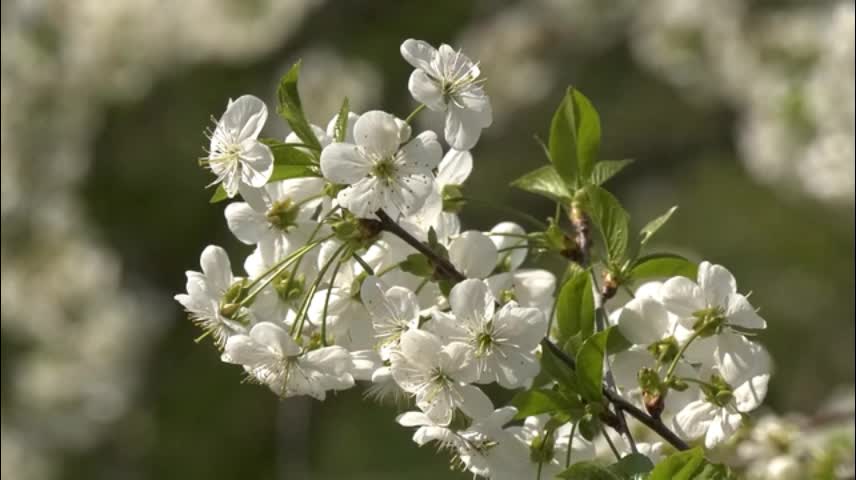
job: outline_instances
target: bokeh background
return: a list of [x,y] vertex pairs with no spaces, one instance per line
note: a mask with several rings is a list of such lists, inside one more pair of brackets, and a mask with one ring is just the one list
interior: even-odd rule
[[[466,193],[543,217],[551,213],[548,203],[501,186],[544,161],[532,135],[545,135],[551,113],[569,83],[584,91],[600,110],[604,131],[603,158],[638,160],[611,185],[639,224],[677,203],[681,207],[656,244],[729,266],[770,324],[762,338],[777,362],[768,403],[773,411],[813,413],[830,397],[841,398],[852,414],[854,370],[854,5],[852,1],[621,0],[441,1],[436,2],[284,0],[23,0],[2,2],[2,369],[2,479],[327,479],[460,478],[430,446],[419,450],[393,419],[394,409],[363,402],[357,388],[322,404],[304,399],[278,400],[264,388],[240,384],[240,369],[221,364],[212,345],[194,343],[195,331],[171,296],[184,288],[184,270],[197,268],[200,250],[210,242],[228,247],[236,267],[249,251],[228,234],[220,205],[208,205],[210,176],[197,166],[211,115],[220,115],[228,99],[249,92],[272,102],[278,78],[298,57],[304,60],[301,90],[311,121],[324,124],[347,94],[355,111],[382,108],[404,115],[413,107],[406,86],[411,68],[399,57],[398,46],[407,37],[451,43],[481,62],[496,119],[475,151],[476,167]],[[488,228],[506,215],[473,203],[462,218],[470,228]],[[266,133],[284,136],[286,126],[272,114]],[[421,128],[437,125],[423,115]]]

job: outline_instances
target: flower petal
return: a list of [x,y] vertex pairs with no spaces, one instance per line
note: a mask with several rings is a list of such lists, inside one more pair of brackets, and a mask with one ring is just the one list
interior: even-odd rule
[[282,358],[300,354],[301,349],[294,341],[286,331],[278,325],[270,322],[260,322],[250,329],[249,336],[260,345],[263,345],[270,350],[275,352]]
[[370,171],[372,167],[371,161],[362,154],[356,145],[348,143],[334,143],[323,149],[320,159],[321,170],[324,177],[334,183],[341,184],[353,184],[366,176]]
[[200,259],[202,270],[206,278],[209,292],[213,295],[222,295],[232,284],[233,278],[230,261],[225,250],[218,246],[210,245],[202,251]]
[[735,278],[727,269],[719,265],[715,265],[705,261],[699,265],[698,278],[698,283],[704,294],[708,306],[713,306],[726,307],[728,304],[728,297],[737,292]]
[[386,112],[375,110],[363,114],[356,122],[354,128],[354,133],[356,144],[381,157],[391,157],[398,151],[400,136],[400,128],[394,116]]
[[471,153],[466,150],[457,150],[452,148],[444,156],[438,167],[438,173],[436,179],[437,184],[441,188],[446,185],[462,185],[471,174],[473,166],[473,158]]
[[242,145],[241,159],[243,164],[241,170],[241,180],[246,184],[258,188],[264,186],[273,173],[274,161],[274,157],[270,147],[258,141],[252,140]]
[[437,54],[437,50],[426,42],[420,40],[408,39],[401,44],[400,51],[404,59],[415,68],[421,69],[430,74],[435,75],[432,65],[432,61]]
[[458,322],[475,327],[479,326],[483,323],[491,320],[494,316],[495,304],[495,298],[484,281],[477,279],[469,279],[456,284],[452,289],[449,295],[449,302],[452,310]]
[[414,99],[421,103],[425,104],[428,108],[434,111],[444,111],[446,108],[444,96],[441,86],[438,81],[432,78],[422,69],[415,69],[412,73],[409,79],[408,86],[410,92]]
[[420,173],[429,174],[440,163],[442,155],[442,149],[435,133],[431,131],[427,131],[420,134],[404,146],[399,154],[396,162],[399,166],[399,173]]
[[252,208],[248,203],[242,202],[233,202],[228,205],[225,210],[225,215],[229,229],[241,242],[251,245],[258,243],[261,238],[268,232],[269,224],[264,214],[258,212]]
[[728,303],[726,309],[726,315],[728,323],[732,325],[750,329],[766,329],[766,321],[760,317],[751,305],[746,297],[740,294],[733,294],[728,297]]
[[495,245],[483,232],[471,230],[463,233],[452,241],[448,248],[450,262],[468,278],[485,278],[495,269],[498,258],[498,253]]
[[473,148],[479,140],[481,133],[483,121],[483,114],[462,108],[452,103],[450,103],[446,115],[445,128],[444,132],[446,140],[452,148],[460,150],[469,150]]

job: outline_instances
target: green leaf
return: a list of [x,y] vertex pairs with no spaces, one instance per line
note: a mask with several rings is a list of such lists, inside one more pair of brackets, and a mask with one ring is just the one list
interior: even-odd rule
[[575,390],[576,381],[574,371],[560,359],[548,348],[544,348],[540,359],[541,369],[561,386],[569,390]]
[[664,214],[652,220],[641,229],[640,234],[640,245],[644,246],[657,231],[666,224],[678,207],[677,206],[673,206]]
[[568,480],[625,480],[622,476],[614,472],[608,468],[600,464],[593,461],[585,461],[573,464],[569,468],[558,474],[557,478]]
[[532,193],[546,197],[557,202],[566,203],[570,202],[571,194],[563,180],[552,165],[547,165],[527,173],[515,180],[509,185]]
[[619,329],[611,329],[607,341],[606,349],[607,351],[607,355],[613,355],[628,350],[633,344],[626,339],[621,333]]
[[428,277],[434,273],[434,268],[429,259],[424,254],[415,253],[414,254],[408,255],[404,261],[399,264],[399,268],[403,271],[419,277]]
[[337,121],[335,127],[335,142],[344,142],[346,137],[347,131],[348,118],[349,110],[349,100],[346,96],[338,114]]
[[209,203],[213,204],[218,203],[228,198],[227,193],[221,182],[217,187],[214,193],[210,199],[209,198]]
[[580,184],[582,180],[589,179],[597,159],[601,136],[599,116],[589,100],[582,93],[570,86],[553,117],[550,130],[549,145],[550,157],[558,173],[568,185]]
[[624,159],[622,160],[613,160],[601,161],[595,164],[592,172],[590,182],[595,185],[602,185],[629,165],[633,163],[634,159]]
[[661,461],[652,471],[647,480],[723,480],[735,478],[726,466],[710,463],[704,457],[704,453],[702,447],[697,447],[690,450],[673,454]]
[[623,457],[617,462],[609,466],[610,470],[624,478],[636,479],[649,472],[654,468],[654,465],[648,457],[639,453],[632,453]]
[[607,342],[610,331],[612,327],[603,331],[596,333],[584,341],[576,357],[576,371],[577,387],[581,396],[585,399],[594,402],[600,402],[603,397],[603,365]]
[[298,90],[298,84],[301,62],[297,61],[291,68],[281,79],[277,93],[279,102],[278,109],[278,114],[285,119],[299,138],[312,150],[321,151],[321,146],[318,140],[304,115]]
[[673,254],[661,253],[643,256],[637,259],[630,270],[629,275],[632,281],[638,282],[644,280],[682,276],[696,280],[698,267],[695,263],[679,255]]
[[[518,412],[515,418],[520,419],[524,419],[529,416],[537,415],[545,413],[551,413],[566,410],[572,407],[567,398],[557,391],[550,389],[533,390],[523,391],[515,395],[511,401],[511,405],[517,408]],[[579,407],[579,405],[574,405],[573,407]]]
[[564,344],[570,337],[580,333],[582,338],[590,337],[594,329],[594,309],[592,287],[589,273],[584,270],[579,270],[570,274],[569,278],[563,285],[558,295],[556,309],[556,317],[560,344]]
[[611,263],[618,264],[622,263],[628,247],[629,231],[629,216],[616,198],[606,190],[598,186],[591,185],[586,187],[587,211],[601,233],[608,259]]

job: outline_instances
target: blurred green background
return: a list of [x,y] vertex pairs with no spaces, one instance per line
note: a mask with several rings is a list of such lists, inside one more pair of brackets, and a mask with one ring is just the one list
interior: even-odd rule
[[[514,207],[543,218],[552,212],[548,202],[502,186],[545,161],[532,135],[545,137],[550,117],[568,83],[582,90],[599,109],[604,130],[603,159],[635,158],[637,162],[610,184],[639,225],[675,204],[681,207],[654,245],[728,266],[770,325],[761,338],[777,362],[767,404],[776,411],[810,412],[838,387],[852,385],[854,376],[854,246],[852,109],[833,127],[849,135],[843,161],[820,163],[830,171],[816,173],[845,182],[844,191],[831,198],[798,186],[800,175],[816,175],[800,166],[801,157],[781,159],[782,165],[751,166],[745,146],[749,97],[715,90],[722,80],[698,66],[702,81],[671,78],[639,52],[647,28],[667,30],[669,25],[651,27],[631,2],[508,2],[480,1],[388,2],[356,1],[306,4],[297,19],[266,26],[272,33],[244,52],[217,54],[234,42],[208,40],[206,53],[179,55],[174,50],[202,51],[191,43],[148,46],[145,36],[100,38],[100,42],[117,41],[114,50],[159,48],[173,56],[159,64],[155,50],[119,78],[132,86],[110,90],[110,79],[96,70],[108,68],[67,47],[73,40],[62,22],[83,22],[89,17],[59,18],[77,8],[71,2],[44,2],[60,10],[4,3],[3,140],[3,478],[160,478],[165,479],[310,478],[469,478],[449,472],[445,455],[436,455],[434,447],[417,448],[394,420],[395,409],[362,401],[359,389],[341,393],[323,403],[302,399],[277,400],[267,389],[240,383],[241,371],[221,363],[213,346],[192,342],[198,333],[170,296],[184,290],[184,270],[198,269],[198,255],[208,243],[226,246],[237,270],[249,249],[230,237],[220,205],[208,205],[210,175],[198,167],[211,115],[220,116],[228,98],[250,93],[272,101],[277,78],[297,57],[320,47],[333,54],[305,58],[305,78],[317,67],[316,84],[300,85],[313,122],[324,124],[346,93],[365,109],[381,108],[403,116],[413,108],[406,82],[412,68],[399,57],[398,46],[407,37],[458,44],[486,51],[487,89],[518,94],[496,98],[497,126],[487,132],[474,152],[476,168],[466,187],[467,195]],[[60,342],[82,345],[74,334],[45,338],[27,332],[39,302],[50,302],[51,291],[29,291],[14,279],[26,277],[29,285],[54,282],[51,259],[66,230],[41,232],[38,218],[45,210],[75,225],[63,227],[94,242],[122,267],[99,297],[122,295],[138,299],[128,322],[158,326],[111,346],[115,350],[140,349],[121,371],[130,393],[121,411],[98,425],[98,435],[78,446],[73,438],[40,428],[39,410],[30,405],[21,382],[34,349]],[[677,33],[693,64],[717,63],[689,19]],[[747,28],[794,8],[789,3],[755,2],[742,7],[738,17]],[[769,44],[805,63],[796,26],[784,29],[782,40],[759,39],[759,52]],[[466,227],[488,229],[505,216],[474,204],[461,215]],[[260,15],[271,2],[212,2],[224,15]],[[51,183],[65,160],[63,155],[76,155],[86,165],[58,186]],[[78,61],[95,70],[76,84],[63,75],[64,62]],[[87,123],[70,146],[59,136],[69,127],[53,123],[61,111],[67,123]],[[218,26],[186,13],[185,27],[216,36]],[[541,76],[521,77],[523,62],[535,59],[549,67]],[[801,85],[806,74],[776,67],[780,83]],[[64,399],[47,405],[79,417],[80,400]],[[58,374],[47,384],[58,391],[71,389],[76,377]],[[267,132],[283,136],[285,126],[271,111]],[[46,465],[27,471],[27,454],[35,451]],[[155,24],[172,12],[149,1]],[[229,33],[237,40],[254,32],[250,23]],[[88,257],[77,257],[81,277],[92,266]],[[111,345],[110,329],[89,332]],[[772,180],[757,173],[777,168],[783,172]],[[362,61],[328,72],[328,63]],[[7,120],[7,108],[17,108],[21,121]],[[27,75],[47,75],[44,84],[33,84]],[[65,213],[64,198],[75,198],[72,213]],[[809,125],[810,139],[827,126]],[[68,331],[83,317],[69,314]],[[73,297],[66,304],[87,304],[88,298]],[[835,4],[818,3],[818,11],[834,10]],[[58,288],[73,288],[74,275]],[[35,448],[16,448],[13,440]],[[75,120],[74,109],[88,112]],[[60,66],[36,74],[45,65]]]

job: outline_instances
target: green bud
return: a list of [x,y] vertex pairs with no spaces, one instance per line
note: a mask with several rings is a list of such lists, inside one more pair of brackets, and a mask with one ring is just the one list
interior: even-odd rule
[[661,364],[668,364],[672,362],[677,355],[680,349],[677,340],[671,336],[653,343],[648,346],[647,349],[657,360]]
[[298,205],[289,198],[273,203],[271,208],[267,211],[266,216],[269,223],[274,226],[283,231],[287,231],[295,226],[300,209]]

